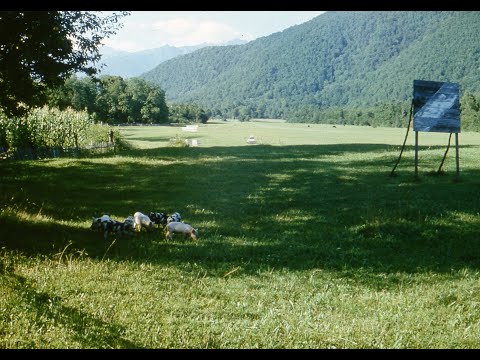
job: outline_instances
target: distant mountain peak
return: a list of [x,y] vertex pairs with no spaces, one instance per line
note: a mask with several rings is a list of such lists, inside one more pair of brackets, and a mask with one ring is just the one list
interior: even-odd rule
[[115,49],[105,45],[100,48],[100,53],[102,56],[102,61],[105,65],[101,70],[100,75],[114,75],[126,78],[137,76],[152,69],[163,62],[178,56],[187,54],[196,50],[209,46],[243,45],[249,41],[239,39],[234,39],[221,43],[211,44],[205,42],[201,44],[177,47],[168,44],[155,48],[147,49],[133,52],[129,52]]

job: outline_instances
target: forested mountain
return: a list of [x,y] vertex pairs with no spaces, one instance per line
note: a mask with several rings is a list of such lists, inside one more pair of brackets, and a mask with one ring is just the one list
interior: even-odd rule
[[453,11],[336,11],[325,13],[307,22],[239,46],[207,47],[165,62],[140,76],[157,84],[166,92],[167,101],[184,103],[194,102],[210,110],[213,115],[244,117],[282,118],[294,121],[321,121],[322,116],[334,109],[337,113],[354,109],[363,109],[374,112],[394,104],[402,104],[403,115],[412,95],[413,79],[455,82],[460,84],[462,91],[477,93],[480,83],[480,12]]

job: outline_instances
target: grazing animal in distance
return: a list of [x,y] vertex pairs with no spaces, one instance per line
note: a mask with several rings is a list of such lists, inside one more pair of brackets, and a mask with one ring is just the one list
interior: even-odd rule
[[131,227],[131,230],[135,230],[135,224],[133,216],[128,216],[124,221],[127,225]]
[[167,241],[172,239],[174,234],[182,234],[186,237],[184,238],[190,237],[194,240],[196,241],[198,237],[198,229],[193,228],[191,225],[181,222],[171,222],[166,225],[164,230],[166,239]]
[[133,217],[126,218],[124,222],[120,222],[112,219],[107,215],[103,215],[102,217],[97,218],[93,217],[93,221],[89,229],[100,232],[103,232],[105,240],[109,235],[113,234],[124,235],[132,235],[134,230],[133,223]]
[[155,225],[162,226],[162,227],[167,224],[167,216],[165,213],[161,212],[150,212],[149,215],[149,217]]
[[120,222],[112,219],[109,220],[105,222],[104,221],[104,226],[105,230],[104,231],[104,235],[105,239],[110,235],[114,234],[117,235],[117,234],[121,236],[126,235],[133,235],[134,233],[134,229],[131,222],[129,221]]
[[90,227],[90,230],[97,231],[102,231],[103,229],[103,222],[110,220],[110,216],[108,215],[104,215],[98,218],[92,217],[92,223]]
[[154,229],[155,225],[151,219],[146,215],[140,212],[135,212],[134,217],[133,215],[134,223],[134,227],[137,231],[141,232],[143,228],[150,229]]

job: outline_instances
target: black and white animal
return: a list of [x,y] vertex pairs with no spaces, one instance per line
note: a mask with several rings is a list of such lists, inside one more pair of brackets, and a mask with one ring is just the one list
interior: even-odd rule
[[133,231],[135,230],[135,226],[134,217],[132,216],[128,216],[124,221],[125,224],[126,222],[127,228],[129,227],[132,229],[128,229]]
[[177,212],[174,213],[168,216],[167,220],[167,224],[173,222],[181,222],[181,215]]
[[126,235],[133,235],[134,233],[134,228],[131,222],[126,219],[126,221],[122,222],[117,221],[112,219],[109,220],[103,223],[105,224],[104,237],[107,238],[109,234],[110,235],[117,235],[121,236]]
[[127,218],[124,222],[120,222],[112,219],[107,215],[103,215],[102,217],[97,218],[93,217],[92,225],[91,225],[90,229],[99,232],[103,232],[105,240],[110,235],[115,234],[120,236],[125,235],[132,235],[134,230],[133,223],[133,219]]
[[149,217],[155,225],[162,226],[162,227],[166,225],[167,223],[167,216],[165,213],[161,212],[150,212],[149,215]]
[[146,215],[140,212],[136,212],[133,217],[134,221],[134,227],[137,231],[141,232],[143,228],[146,228],[147,230],[151,230],[155,228],[155,225],[151,219]]
[[90,230],[97,231],[103,231],[103,222],[105,222],[111,219],[109,215],[104,215],[98,218],[92,217],[92,223],[90,227]]
[[185,238],[190,237],[194,240],[196,241],[198,237],[198,229],[193,228],[191,225],[181,222],[171,222],[166,225],[164,230],[166,239],[167,241],[172,239],[174,234],[183,234]]

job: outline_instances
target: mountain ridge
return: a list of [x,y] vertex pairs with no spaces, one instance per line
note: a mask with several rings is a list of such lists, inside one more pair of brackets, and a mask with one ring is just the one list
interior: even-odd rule
[[104,45],[100,50],[102,57],[101,63],[105,64],[100,70],[99,75],[111,75],[120,76],[126,78],[138,76],[152,69],[156,66],[167,60],[189,53],[204,47],[213,46],[221,46],[236,45],[248,42],[240,39],[233,39],[223,43],[214,44],[204,43],[194,45],[177,47],[167,44],[159,47],[132,52],[114,49]]
[[480,65],[480,12],[470,11],[328,11],[304,23],[238,46],[227,46],[219,48],[206,47],[180,57],[168,60],[139,76],[160,85],[165,91],[168,102],[194,102],[209,109],[213,115],[234,116],[244,113],[251,117],[278,118],[288,119],[292,114],[300,110],[336,107],[373,106],[380,103],[409,101],[413,79],[425,79],[440,81],[458,82],[463,89],[474,91],[480,83],[478,72]]

